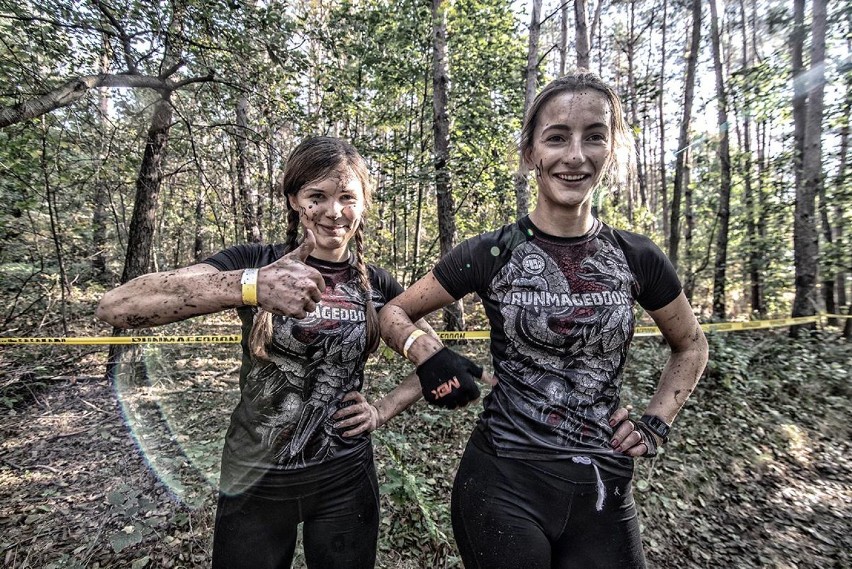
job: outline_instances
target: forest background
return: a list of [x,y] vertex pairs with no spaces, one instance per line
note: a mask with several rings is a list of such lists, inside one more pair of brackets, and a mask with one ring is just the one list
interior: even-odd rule
[[[281,239],[285,205],[273,192],[288,152],[305,136],[327,134],[350,139],[369,160],[376,182],[366,256],[410,285],[458,240],[512,221],[535,201],[516,149],[521,117],[537,88],[575,66],[597,71],[619,91],[637,144],[638,174],[624,187],[597,194],[596,213],[604,222],[652,236],[673,261],[702,322],[849,313],[852,251],[847,242],[852,203],[847,161],[852,89],[852,4],[822,0],[593,0],[512,2],[496,0],[250,2],[205,0],[0,2],[0,284],[4,338],[111,335],[92,315],[102,291],[143,273],[189,265],[232,243]],[[152,345],[124,352],[111,382],[103,381],[107,349],[63,345],[0,346],[0,497],[0,562],[9,567],[205,566],[208,561],[217,459],[235,387],[234,345]],[[711,335],[712,359],[695,400],[687,405],[668,454],[639,466],[637,487],[649,558],[655,566],[841,567],[849,564],[850,473],[848,425],[842,419],[849,393],[849,318],[825,318],[805,329]],[[449,415],[417,406],[376,435],[385,513],[380,554],[381,567],[456,567],[445,494],[476,409]],[[625,399],[640,408],[652,391],[662,352],[655,340],[637,339],[625,379]],[[475,298],[467,298],[434,321],[439,328],[473,331],[485,325]],[[238,334],[233,318],[223,315],[139,333]],[[385,353],[371,362],[371,396],[388,389],[406,368],[396,357]],[[487,362],[484,342],[457,346]]]

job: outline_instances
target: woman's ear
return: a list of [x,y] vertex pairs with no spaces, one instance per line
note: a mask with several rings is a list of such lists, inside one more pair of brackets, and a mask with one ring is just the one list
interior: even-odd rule
[[529,147],[522,151],[522,155],[524,164],[528,170],[528,171],[532,171],[534,168],[534,164],[532,163],[531,152],[531,148]]
[[297,206],[296,196],[295,192],[294,194],[291,194],[287,195],[287,198],[289,206],[292,210],[298,212],[299,210]]

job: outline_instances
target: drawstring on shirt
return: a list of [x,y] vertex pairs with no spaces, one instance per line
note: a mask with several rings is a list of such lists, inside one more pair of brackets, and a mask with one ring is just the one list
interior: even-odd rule
[[602,511],[606,495],[606,489],[601,478],[597,464],[592,459],[587,456],[574,456],[572,458],[573,462],[586,465],[591,464],[594,469],[596,477],[597,494],[596,509],[598,511]]

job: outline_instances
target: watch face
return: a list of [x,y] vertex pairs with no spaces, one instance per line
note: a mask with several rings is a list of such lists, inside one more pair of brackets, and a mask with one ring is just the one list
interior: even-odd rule
[[645,415],[640,420],[650,427],[653,432],[663,438],[667,436],[671,427],[658,417],[649,415]]

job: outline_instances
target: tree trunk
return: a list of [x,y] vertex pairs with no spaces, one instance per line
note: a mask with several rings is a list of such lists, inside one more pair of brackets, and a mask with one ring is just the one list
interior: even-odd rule
[[[98,172],[94,182],[93,210],[92,221],[92,242],[91,265],[93,276],[96,281],[102,282],[106,281],[107,271],[106,251],[107,245],[107,209],[106,205],[108,190],[102,172],[107,157],[102,147],[98,156]],[[98,93],[98,109],[99,113],[98,120],[102,128],[106,125],[106,118],[109,112],[109,98],[107,89],[101,88]],[[101,73],[109,73],[109,43],[105,34],[102,38]]]
[[[451,177],[449,167],[449,118],[447,104],[448,99],[449,77],[446,36],[446,14],[442,0],[433,0],[432,8],[433,24],[433,102],[434,161],[436,186],[440,247],[441,256],[446,255],[453,248],[456,239],[455,208],[451,186]],[[462,302],[458,301],[447,306],[444,310],[445,330],[464,330],[465,326]]]
[[[797,190],[794,220],[794,258],[796,270],[796,292],[793,304],[793,316],[815,315],[818,311],[816,288],[819,248],[815,209],[815,197],[820,193],[823,182],[821,147],[823,105],[826,14],[826,0],[813,0],[812,46],[806,109],[801,185]],[[796,335],[800,329],[791,326],[791,334]],[[793,79],[801,81],[801,76]]]
[[680,232],[680,211],[681,199],[684,195],[688,184],[687,178],[689,141],[691,114],[694,96],[698,52],[700,47],[702,6],[701,0],[692,0],[692,30],[687,51],[686,61],[687,65],[684,86],[683,109],[679,136],[678,149],[676,153],[675,173],[672,192],[672,201],[670,214],[668,255],[675,268],[678,267]]
[[589,69],[590,63],[590,39],[588,25],[586,4],[585,0],[574,0],[575,26],[575,36],[577,59],[577,67],[581,69]]
[[[525,93],[523,115],[525,117],[535,97],[538,60],[538,47],[540,31],[540,15],[542,0],[533,0],[531,19],[529,30],[528,55],[526,67],[524,71],[524,85]],[[522,217],[529,212],[530,198],[530,191],[527,177],[528,169],[522,153],[519,156],[519,165],[514,177],[514,185],[516,201],[516,213],[518,218]]]
[[711,22],[711,38],[715,75],[718,124],[720,138],[719,145],[720,177],[717,232],[716,237],[716,251],[714,265],[713,300],[713,317],[719,319],[724,319],[726,315],[726,291],[727,253],[729,226],[729,214],[731,187],[731,177],[727,99],[722,69],[722,59],[716,1],[710,0]]
[[236,121],[235,144],[237,153],[236,160],[236,179],[241,205],[242,217],[246,238],[250,243],[258,243],[262,241],[262,237],[259,219],[257,212],[258,194],[254,185],[249,181],[247,161],[247,139],[248,127],[247,120],[248,102],[245,97],[240,97],[237,102],[236,109]]
[[193,257],[195,264],[201,261],[204,250],[203,231],[205,204],[205,196],[203,192],[200,191],[196,199],[194,216],[195,227],[193,245]]
[[846,282],[846,273],[843,267],[848,266],[849,254],[844,242],[844,206],[846,198],[844,194],[844,186],[847,174],[847,157],[849,150],[849,141],[850,119],[852,119],[852,74],[847,73],[846,88],[846,94],[840,136],[840,159],[834,184],[835,188],[835,206],[833,214],[834,222],[833,226],[835,247],[838,252],[846,252],[843,257],[846,262],[841,262],[836,275],[836,283],[837,302],[839,306],[847,305]]
[[136,183],[135,202],[128,235],[128,242],[124,268],[121,279],[121,284],[148,272],[151,265],[151,250],[156,219],[157,204],[161,185],[163,171],[162,166],[166,154],[169,132],[172,122],[173,108],[167,96],[155,103],[151,123],[147,135],[144,153]]
[[[746,222],[747,260],[747,266],[751,312],[759,317],[763,317],[765,312],[762,300],[762,280],[760,270],[761,250],[757,236],[756,224],[760,213],[755,206],[752,173],[753,175],[751,135],[751,104],[748,79],[743,94],[743,104],[740,113],[743,117],[742,140],[743,149],[742,156],[744,162],[742,171]],[[751,55],[748,49],[747,23],[744,0],[740,0],[740,12],[742,23],[742,65],[745,77],[749,76],[748,71],[752,68],[755,45]]]
[[[636,27],[636,11],[634,2],[630,2],[630,21],[628,25],[626,45],[627,61],[627,91],[629,95],[630,129],[633,133],[633,141],[637,150],[641,147],[639,137],[639,121],[636,116],[638,103],[636,99],[636,80],[634,76],[633,62],[635,58],[634,52],[636,45],[635,31]],[[632,225],[635,215],[636,180],[630,180],[627,186],[627,222]],[[636,164],[636,175],[641,186],[643,180],[642,169],[642,161],[637,155]]]
[[560,30],[559,43],[560,65],[560,76],[565,75],[567,67],[568,51],[568,20],[569,16],[568,11],[568,3],[564,2],[561,6]]
[[661,38],[661,54],[660,77],[657,98],[657,105],[659,132],[659,161],[660,183],[660,193],[662,204],[662,225],[664,238],[669,238],[669,206],[667,181],[666,147],[665,142],[666,136],[664,106],[666,67],[667,16],[668,1],[664,0],[662,11]]

